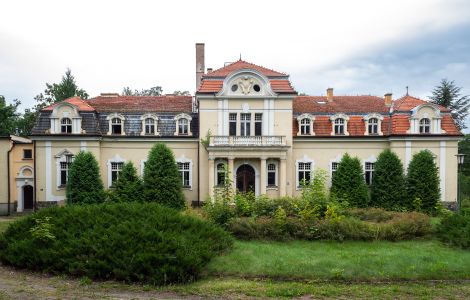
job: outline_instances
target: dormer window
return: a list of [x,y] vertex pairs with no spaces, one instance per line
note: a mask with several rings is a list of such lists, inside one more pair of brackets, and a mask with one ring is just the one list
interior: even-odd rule
[[175,115],[176,126],[176,130],[174,135],[182,135],[191,136],[192,134],[190,128],[190,123],[192,119],[189,115],[183,113],[176,116]]
[[378,133],[378,119],[376,118],[370,118],[368,122],[368,131],[370,135],[377,135]]
[[116,134],[120,135],[122,132],[122,124],[121,119],[117,118],[113,118],[111,122],[111,130],[112,134]]
[[429,118],[422,118],[419,123],[419,132],[422,133],[430,133],[431,131],[431,123]]
[[298,125],[299,130],[298,131],[297,135],[314,135],[313,128],[313,122],[315,118],[312,115],[308,114],[303,114],[297,117]]
[[349,135],[347,124],[348,124],[349,118],[347,115],[343,114],[337,114],[329,118],[332,122],[332,130],[331,135]]
[[344,119],[340,118],[339,118],[334,121],[334,131],[335,135],[344,135],[345,131],[345,123]]
[[152,114],[145,114],[141,116],[142,126],[141,136],[142,135],[158,135],[158,130],[157,126],[158,122],[158,118],[156,115]]
[[364,117],[365,125],[365,135],[383,135],[381,128],[382,120],[383,122],[383,116],[380,114],[376,113],[373,113],[369,114]]
[[154,120],[151,118],[146,118],[145,121],[145,134],[150,135],[151,135],[155,134],[155,127]]
[[68,133],[66,134],[72,133],[72,120],[69,118],[62,118],[61,121],[61,133]]

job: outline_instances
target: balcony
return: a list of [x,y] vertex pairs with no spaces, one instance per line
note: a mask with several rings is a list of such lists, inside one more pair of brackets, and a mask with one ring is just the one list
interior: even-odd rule
[[282,147],[286,146],[286,136],[211,136],[209,146],[212,147]]

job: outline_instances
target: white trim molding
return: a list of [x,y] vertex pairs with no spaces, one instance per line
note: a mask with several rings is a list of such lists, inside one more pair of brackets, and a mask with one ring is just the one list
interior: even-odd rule
[[[82,119],[76,106],[70,103],[66,102],[61,102],[55,106],[49,118],[51,126],[49,130],[51,134],[61,134],[61,121],[63,118],[67,118],[71,120],[72,131],[71,134],[79,134],[82,132],[81,123]],[[72,108],[72,113],[66,112],[61,113],[63,114],[59,114],[59,109],[65,106]]]
[[[308,113],[303,113],[296,118],[298,123],[298,130],[297,134],[298,136],[302,136],[315,135],[314,129],[314,125],[315,117],[312,115]],[[302,134],[301,130],[301,126],[304,125],[305,127],[305,124],[301,124],[302,120],[305,120],[303,119],[308,119],[309,121],[309,134]]]
[[112,113],[107,116],[106,119],[108,122],[108,130],[107,135],[113,135],[112,132],[112,120],[115,118],[117,118],[121,120],[121,135],[125,135],[125,117],[121,114],[116,113]]
[[311,175],[310,176],[311,180],[313,178],[314,164],[315,166],[314,160],[310,158],[306,155],[304,155],[301,159],[297,159],[295,165],[296,175],[295,173],[296,183],[296,189],[299,190],[300,188],[300,183],[298,173],[299,175],[299,163],[310,163],[311,165],[310,169]]
[[[144,136],[150,136],[154,135],[157,136],[159,135],[158,128],[158,121],[159,119],[155,114],[147,113],[140,117],[142,128],[141,135]],[[154,133],[152,134],[149,133],[148,135],[146,132],[146,125],[145,123],[147,119],[153,119]]]
[[112,171],[111,164],[114,163],[125,163],[126,161],[125,159],[121,158],[119,154],[116,154],[115,156],[107,160],[107,177],[108,187],[109,189],[112,185]]
[[174,135],[176,136],[180,135],[179,130],[179,121],[182,119],[186,119],[188,123],[187,125],[188,127],[188,133],[184,135],[191,136],[192,136],[191,128],[191,124],[192,118],[191,116],[185,113],[180,113],[174,117],[175,123],[176,126]]
[[[266,173],[266,180],[265,185],[267,189],[277,189],[279,186],[279,164],[278,160],[272,159],[267,159],[266,162],[266,170],[264,170]],[[268,185],[268,174],[270,173],[269,166],[269,165],[274,164],[275,166],[275,182],[274,186],[272,185]]]
[[368,114],[363,118],[365,122],[365,134],[367,135],[371,135],[369,131],[369,121],[374,118],[377,119],[377,126],[378,126],[377,130],[377,134],[379,135],[383,135],[383,133],[381,127],[383,119],[384,119],[382,115],[377,113],[371,113],[369,114]]
[[[430,103],[426,103],[418,106],[412,109],[411,112],[412,114],[410,118],[410,127],[407,133],[414,134],[420,134],[420,124],[421,120],[426,118],[430,120],[430,129],[429,133],[422,133],[425,134],[440,134],[445,133],[441,126],[442,115],[440,110],[438,106],[434,104]],[[431,108],[433,113],[432,115],[427,114],[429,113],[424,113],[420,115],[420,111],[424,108]]]
[[335,123],[337,119],[343,119],[344,123],[343,125],[344,127],[344,134],[342,135],[349,136],[348,127],[348,122],[350,118],[346,114],[342,113],[338,113],[330,117],[330,119],[332,127],[331,135],[333,136],[337,135],[335,133]]
[[[185,188],[191,190],[193,189],[193,179],[192,181],[193,175],[193,163],[191,159],[186,158],[184,154],[181,157],[176,159],[176,163],[189,163],[189,186],[184,186],[183,184],[183,188]],[[178,167],[178,171],[180,171],[179,169]]]
[[[440,185],[441,201],[446,201],[446,156],[447,155],[446,150],[446,141],[440,141],[439,163],[439,167]],[[450,201],[452,199],[447,199],[448,200]]]
[[[60,190],[66,188],[64,187],[66,186],[61,184],[61,163],[63,162],[67,162],[67,157],[71,157],[73,161],[74,154],[72,152],[67,149],[62,150],[62,151],[55,155],[56,163],[56,186],[57,190]],[[69,170],[67,167],[67,178]]]

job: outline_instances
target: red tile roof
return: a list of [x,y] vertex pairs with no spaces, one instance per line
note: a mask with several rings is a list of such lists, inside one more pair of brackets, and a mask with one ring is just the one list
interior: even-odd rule
[[[420,105],[428,103],[427,101],[414,97],[407,95],[406,95],[394,101],[393,105],[393,109],[396,111],[409,111]],[[448,111],[450,110],[445,107],[438,105],[438,106],[442,112],[450,112]]]
[[334,96],[332,102],[328,102],[326,96],[297,96],[294,100],[293,107],[294,113],[328,113],[332,114],[337,113],[370,113],[375,112],[384,114],[389,112],[389,107],[386,106],[383,98],[372,96]]
[[235,62],[227,65],[219,69],[217,69],[202,76],[205,77],[225,77],[231,73],[238,70],[243,69],[253,69],[259,72],[268,77],[272,77],[287,76],[287,74],[279,72],[251,63],[241,60]]
[[462,135],[462,134],[458,129],[451,115],[444,115],[442,119],[441,120],[441,127],[445,132],[446,134],[453,135]]
[[188,112],[188,113],[192,112],[192,96],[179,96],[168,95],[164,96],[117,96],[107,97],[99,96],[86,101],[99,112]]
[[[198,93],[216,93],[218,92],[222,89],[223,85],[223,80],[203,80],[200,87],[198,91]],[[286,79],[281,79],[283,80],[270,80],[271,87],[274,92],[279,93],[296,93],[296,92],[291,85],[290,81]]]
[[77,97],[72,97],[64,100],[61,102],[57,102],[49,106],[42,109],[42,111],[51,111],[58,105],[63,102],[69,103],[77,107],[79,111],[95,111],[95,109],[91,106],[89,104],[86,100],[82,100],[80,97],[76,96]]

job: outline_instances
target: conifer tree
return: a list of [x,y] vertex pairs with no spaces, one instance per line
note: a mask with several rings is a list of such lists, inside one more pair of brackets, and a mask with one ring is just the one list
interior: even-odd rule
[[399,210],[404,207],[406,207],[405,180],[404,171],[402,163],[397,155],[389,149],[386,149],[380,153],[374,167],[374,173],[371,188],[371,206],[380,207],[391,210]]
[[366,207],[368,204],[368,189],[364,179],[363,170],[360,162],[357,156],[353,158],[346,153],[340,162],[337,169],[334,174],[332,181],[331,194],[339,200],[342,201],[347,201],[351,206],[358,207]]
[[136,168],[133,163],[131,161],[124,163],[124,164],[120,173],[117,180],[114,185],[114,189],[111,193],[111,200],[118,202],[128,202],[142,200],[142,190],[143,192],[142,180],[138,177]]
[[80,151],[75,157],[68,172],[66,195],[68,204],[85,204],[100,203],[105,201],[105,194],[102,181],[100,176],[98,163],[91,152],[86,152]]
[[146,201],[153,202],[151,201],[158,202],[169,207],[177,209],[183,209],[185,206],[185,199],[182,190],[182,183],[180,174],[177,167],[173,153],[166,145],[159,143],[152,148],[149,154],[144,170],[144,174],[143,195]]
[[409,164],[406,180],[406,190],[408,198],[408,204],[411,208],[431,213],[435,212],[436,206],[440,200],[440,192],[439,183],[438,168],[435,164],[433,154],[428,150],[422,150],[414,155]]
[[442,79],[439,85],[435,87],[430,98],[432,103],[436,104],[441,105],[451,110],[451,114],[459,129],[463,129],[467,128],[465,121],[469,111],[470,107],[470,96],[461,94],[462,88],[457,86],[454,81],[450,81],[446,79]]

